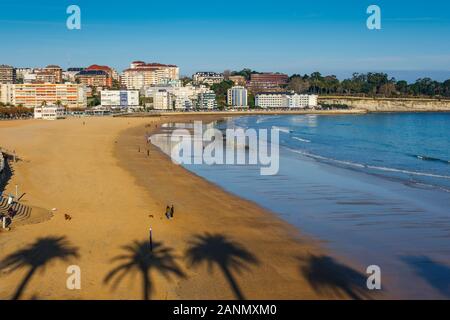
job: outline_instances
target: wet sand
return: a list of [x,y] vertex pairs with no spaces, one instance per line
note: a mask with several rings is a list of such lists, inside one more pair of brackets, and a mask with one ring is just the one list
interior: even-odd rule
[[[25,299],[204,299],[302,299],[369,298],[364,275],[357,273],[351,267],[328,256],[317,241],[304,237],[296,229],[255,204],[230,194],[174,164],[155,147],[147,144],[144,135],[171,118],[74,118],[52,122],[30,120],[11,122],[0,122],[0,145],[6,149],[15,150],[22,160],[12,165],[13,174],[6,188],[11,193],[17,183],[25,205],[45,209],[54,215],[51,219],[36,224],[22,225],[0,233],[0,260],[2,264],[0,274],[0,299],[20,298]],[[78,265],[81,270],[81,290],[68,290],[66,268],[71,265]],[[174,204],[175,210],[174,219],[169,220],[164,217],[165,206]],[[153,253],[149,254],[149,227],[153,233]]]

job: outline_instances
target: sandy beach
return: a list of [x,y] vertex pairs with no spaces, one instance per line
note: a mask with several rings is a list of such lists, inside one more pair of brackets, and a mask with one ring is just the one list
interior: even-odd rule
[[[13,173],[4,193],[13,193],[17,184],[21,196],[21,203],[33,209],[30,220],[0,233],[0,299],[175,299],[308,299],[371,298],[365,288],[365,277],[348,265],[333,259],[322,249],[320,243],[304,236],[295,228],[255,204],[230,194],[174,164],[155,147],[146,143],[145,134],[157,130],[162,123],[170,120],[169,116],[141,118],[75,118],[52,122],[30,120],[9,122],[0,122],[0,147],[15,151],[21,160],[11,165]],[[81,268],[81,290],[68,290],[66,268],[75,264]],[[164,215],[166,204],[175,206],[174,219],[168,220]],[[153,254],[148,256],[150,226],[153,234]],[[191,118],[176,117],[179,121]],[[40,213],[41,219],[32,219]],[[48,215],[42,218],[43,210]]]

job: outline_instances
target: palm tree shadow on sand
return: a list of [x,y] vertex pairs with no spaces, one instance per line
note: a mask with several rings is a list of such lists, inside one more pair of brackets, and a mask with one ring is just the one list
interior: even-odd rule
[[133,274],[138,273],[142,276],[143,290],[143,300],[149,300],[153,288],[150,274],[152,270],[156,271],[163,275],[166,279],[170,280],[172,275],[183,279],[185,275],[176,262],[176,258],[173,254],[173,249],[166,247],[160,242],[153,243],[153,248],[151,248],[150,243],[146,241],[134,241],[133,243],[122,247],[127,253],[114,257],[111,262],[120,262],[120,264],[109,272],[104,281],[105,284],[112,282],[112,288],[115,289],[127,274]]
[[367,280],[366,276],[353,269],[338,262],[331,257],[322,255],[320,256],[312,254],[305,258],[301,257],[296,258],[300,261],[300,272],[306,279],[313,289],[320,295],[332,296],[338,298],[349,298],[358,300],[365,299],[372,299],[366,284]]
[[206,233],[203,235],[196,235],[190,243],[186,253],[186,257],[191,265],[196,266],[206,262],[211,273],[214,265],[215,265],[221,270],[229,284],[236,298],[243,301],[245,298],[238,284],[233,275],[233,270],[239,273],[243,270],[248,270],[250,264],[257,265],[259,262],[256,257],[239,244],[229,239],[225,236],[220,234],[214,234]]
[[411,267],[412,267],[416,274],[426,281],[430,285],[437,290],[447,299],[450,298],[450,267],[447,265],[434,260],[427,256],[402,256],[401,260]]
[[27,285],[31,280],[34,274],[38,271],[43,271],[48,264],[57,260],[68,261],[69,259],[78,257],[78,249],[71,246],[70,242],[64,237],[46,237],[44,238],[40,238],[32,244],[25,248],[17,251],[6,257],[0,264],[0,270],[8,269],[7,273],[10,273],[23,268],[29,268],[28,272],[22,280],[12,298],[12,300],[16,300],[20,298],[24,292]]

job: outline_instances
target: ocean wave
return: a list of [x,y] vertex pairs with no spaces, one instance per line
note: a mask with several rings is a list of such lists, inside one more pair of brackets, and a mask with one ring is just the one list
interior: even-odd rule
[[450,161],[438,158],[431,157],[422,155],[412,155],[416,158],[420,160],[427,161],[440,162],[446,164],[450,164]]
[[450,176],[434,174],[432,173],[420,172],[407,170],[388,167],[376,166],[363,164],[349,161],[345,161],[321,156],[309,153],[304,151],[287,148],[289,150],[295,153],[301,154],[308,157],[329,162],[360,168],[363,168],[381,171],[399,173],[418,176],[422,176],[436,178],[446,179],[450,179]]
[[302,142],[310,143],[312,141],[309,140],[297,137],[293,137],[291,138]]
[[290,133],[294,131],[292,130],[291,130],[287,127],[272,126],[272,129],[275,129],[280,131],[281,132],[290,134]]

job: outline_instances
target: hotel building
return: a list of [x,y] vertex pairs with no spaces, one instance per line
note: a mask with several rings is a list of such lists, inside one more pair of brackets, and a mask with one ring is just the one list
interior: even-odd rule
[[32,108],[41,106],[44,102],[48,104],[56,104],[59,102],[63,106],[70,108],[85,108],[87,105],[87,100],[85,92],[85,88],[83,85],[70,83],[61,84],[39,83],[33,84],[15,84],[13,90],[13,105],[22,105],[25,107]]
[[318,95],[303,95],[297,94],[290,92],[269,92],[267,93],[260,93],[256,95],[255,100],[255,104],[257,107],[270,109],[273,108],[298,108],[317,107],[317,103]]
[[12,84],[16,82],[16,71],[14,67],[5,65],[0,65],[0,84]]
[[247,90],[242,86],[233,86],[232,88],[228,89],[227,96],[227,102],[228,106],[232,107],[243,108],[247,108],[248,106],[247,98],[248,98]]
[[219,83],[223,81],[224,81],[224,75],[220,73],[212,72],[198,72],[193,75],[193,82],[195,85],[206,84],[211,86],[211,85]]
[[135,108],[139,107],[139,91],[135,90],[101,90],[101,106],[114,109],[122,108],[120,109],[129,108]]
[[179,68],[174,65],[168,65],[157,63],[147,63],[140,61],[136,61],[131,64],[129,69],[124,70],[121,76],[121,84],[128,89],[140,90],[147,86],[157,85],[172,80],[179,80]]

